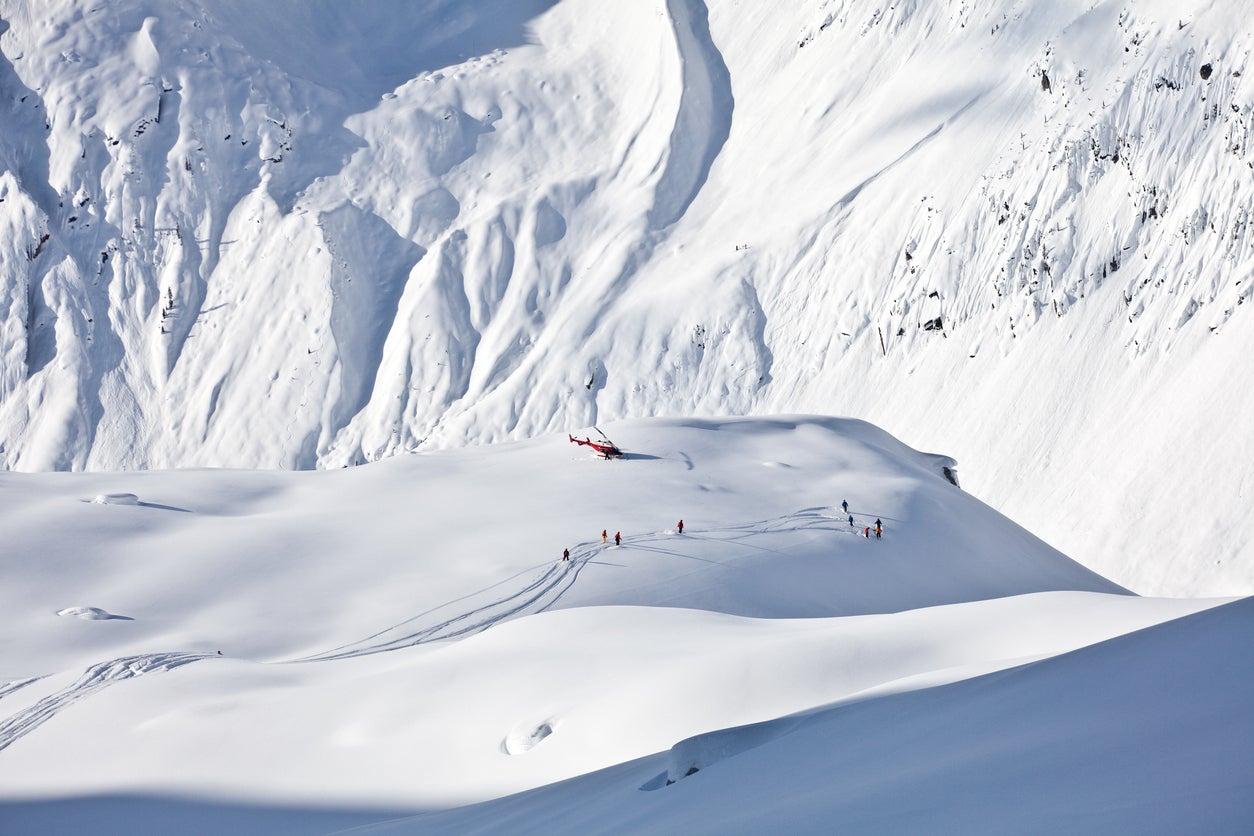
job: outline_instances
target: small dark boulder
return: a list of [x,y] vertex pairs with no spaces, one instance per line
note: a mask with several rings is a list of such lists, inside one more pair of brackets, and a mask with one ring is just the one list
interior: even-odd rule
[[1203,80],[1209,80],[1213,70],[1211,63],[1206,63],[1201,66],[1200,71],[1200,75]]

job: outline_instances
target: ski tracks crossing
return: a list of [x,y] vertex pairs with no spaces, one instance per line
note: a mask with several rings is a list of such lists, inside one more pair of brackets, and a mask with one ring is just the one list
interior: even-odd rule
[[[477,634],[511,618],[550,610],[572,587],[587,564],[607,547],[594,543],[577,544],[569,562],[560,560],[527,569],[500,583],[426,611],[365,638],[324,652],[284,662],[288,663],[327,661],[377,654]],[[150,674],[168,671],[220,655],[204,653],[170,652],[126,656],[91,665],[74,683],[38,700],[34,704],[0,721],[0,752],[72,705],[116,683]],[[836,519],[823,513],[823,508],[810,508],[791,514],[737,525],[702,531],[699,536],[734,542],[765,533],[791,529],[845,530]],[[36,677],[0,684],[0,701],[4,699],[45,677]],[[658,532],[630,538],[630,546],[654,542],[668,535]],[[506,585],[530,572],[535,572],[522,586],[511,589]]]
[[[428,643],[458,638],[486,630],[496,624],[530,610],[538,612],[548,608],[574,583],[583,567],[595,551],[588,548],[569,562],[559,561],[557,565],[549,565],[520,589],[497,597],[476,607],[441,618],[418,629],[411,629],[391,637],[402,625],[383,631],[358,644],[363,646],[348,645],[334,651],[290,661],[326,661],[382,653]],[[30,706],[0,721],[0,752],[74,704],[118,682],[181,667],[210,658],[222,658],[216,654],[170,652],[127,656],[93,664],[72,684],[43,697]],[[0,700],[44,678],[33,677],[0,685]],[[427,614],[448,609],[455,601]],[[413,618],[403,625],[413,624]]]
[[[117,682],[142,676],[150,673],[167,671],[210,657],[207,653],[157,653],[129,656],[98,663],[91,666],[72,684],[40,699],[32,705],[0,722],[0,752],[55,716],[69,706]],[[0,690],[1,699],[43,677],[37,677],[16,683],[11,683]]]
[[[523,587],[465,611],[442,618],[437,614],[450,608],[452,603],[427,612],[378,633],[364,640],[323,653],[294,660],[301,662],[350,658],[401,649],[434,642],[463,637],[484,631],[497,624],[520,615],[544,611],[557,602],[574,583],[588,560],[598,552],[594,547],[576,548],[570,561],[559,561],[547,565]],[[416,629],[410,625],[423,616],[434,616],[435,621]]]

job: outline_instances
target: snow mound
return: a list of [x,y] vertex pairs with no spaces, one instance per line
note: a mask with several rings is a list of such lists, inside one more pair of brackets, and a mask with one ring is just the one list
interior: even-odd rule
[[106,494],[99,494],[92,500],[92,504],[103,505],[128,505],[132,506],[139,505],[139,499],[137,495],[130,493],[108,493]]
[[502,744],[503,752],[512,755],[517,755],[529,751],[552,734],[554,730],[554,724],[551,720],[532,726],[528,726],[512,731],[504,740]]
[[69,607],[57,611],[57,616],[68,617],[75,617],[84,620],[134,620],[129,617],[110,613],[103,609],[95,607]]

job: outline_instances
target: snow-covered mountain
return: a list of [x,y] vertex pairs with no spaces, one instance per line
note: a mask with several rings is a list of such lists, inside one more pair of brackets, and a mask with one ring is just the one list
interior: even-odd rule
[[812,411],[868,418],[916,445],[950,452],[963,464],[964,486],[1089,565],[1142,592],[1254,592],[1251,395],[1254,168],[1251,18],[1239,3],[1093,0],[881,3],[835,0],[784,3],[388,0],[328,3],[228,0],[0,0],[0,462],[14,470],[198,467],[329,468],[419,449],[521,438],[632,416]]
[[[641,419],[605,426],[629,457],[607,463],[558,434],[510,444],[420,453],[342,470],[3,474],[0,496],[0,829],[7,833],[322,833],[371,824],[390,832],[927,832],[1240,833],[1254,820],[1252,602],[1136,597],[1074,562],[943,478],[951,459],[917,452],[865,422],[795,415],[784,419]],[[863,535],[879,519],[884,537]]]

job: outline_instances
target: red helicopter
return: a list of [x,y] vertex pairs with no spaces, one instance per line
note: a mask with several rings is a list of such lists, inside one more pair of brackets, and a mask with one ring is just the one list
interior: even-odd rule
[[618,447],[602,432],[597,428],[594,427],[601,436],[602,441],[594,441],[587,437],[582,440],[568,434],[569,441],[578,445],[591,447],[596,452],[603,458],[608,460],[625,456],[623,451]]

